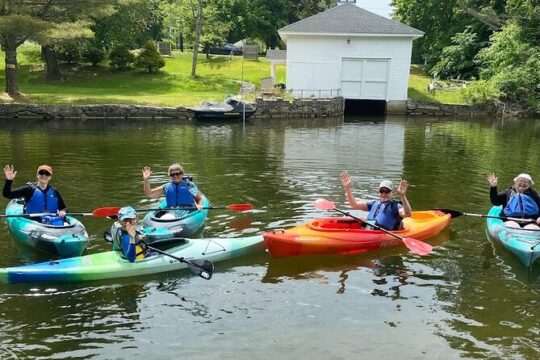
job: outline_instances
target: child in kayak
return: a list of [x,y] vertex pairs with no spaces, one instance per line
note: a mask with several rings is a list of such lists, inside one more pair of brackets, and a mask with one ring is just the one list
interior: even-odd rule
[[409,183],[405,180],[400,180],[399,186],[395,190],[400,196],[401,202],[392,200],[393,183],[389,180],[384,180],[379,183],[379,200],[365,201],[357,201],[353,195],[351,190],[352,186],[352,182],[351,178],[347,172],[342,172],[340,177],[347,199],[352,208],[364,211],[370,211],[367,218],[368,222],[373,222],[377,225],[387,230],[398,230],[402,228],[402,219],[411,216],[412,210],[406,195]]
[[[12,189],[12,185],[17,173],[14,169],[13,165],[5,165],[4,169],[5,179],[5,183],[3,189],[3,196],[9,199],[19,198],[23,198],[25,203],[25,214],[50,213],[58,216],[62,223],[66,215],[67,208],[62,197],[57,189],[49,185],[53,172],[52,167],[48,165],[42,165],[37,168],[37,183],[28,183],[16,189]],[[34,220],[39,220],[35,217]]]
[[144,250],[141,245],[141,236],[136,230],[135,224],[136,214],[135,210],[132,207],[128,206],[120,209],[118,213],[118,220],[111,228],[111,233],[113,246],[113,250],[117,251],[121,256],[131,262],[133,262],[139,258],[144,258]]
[[534,222],[529,221],[519,222],[510,220],[503,223],[506,227],[518,228],[522,227],[528,229],[540,230],[540,215],[540,199],[538,193],[530,187],[535,184],[529,174],[524,173],[520,174],[513,179],[514,183],[512,187],[507,188],[501,192],[497,192],[498,177],[493,172],[487,175],[487,180],[490,186],[490,200],[493,206],[504,206],[500,216],[513,217],[533,220]]

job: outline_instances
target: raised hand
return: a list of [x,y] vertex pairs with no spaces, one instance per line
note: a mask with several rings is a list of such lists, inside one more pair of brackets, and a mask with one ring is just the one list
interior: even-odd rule
[[18,171],[14,171],[14,169],[13,165],[5,165],[4,170],[5,178],[8,180],[14,180],[16,176],[17,172]]
[[145,166],[142,171],[143,179],[144,180],[148,180],[150,177],[152,173],[152,171],[150,167],[149,166]]
[[345,190],[350,189],[351,189],[352,184],[352,180],[349,174],[345,171],[339,175],[339,177],[343,186]]
[[400,195],[405,195],[407,191],[409,184],[407,180],[403,179],[401,180],[400,180],[399,184],[396,190],[396,192]]
[[491,188],[492,187],[496,187],[498,183],[498,177],[493,173],[489,173],[487,176],[487,180]]

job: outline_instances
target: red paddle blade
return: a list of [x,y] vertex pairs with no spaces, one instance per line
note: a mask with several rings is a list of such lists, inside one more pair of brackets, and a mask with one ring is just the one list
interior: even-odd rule
[[234,211],[244,211],[251,210],[253,207],[253,205],[249,203],[244,203],[240,204],[231,204],[226,206],[227,209]]
[[433,248],[432,246],[422,241],[417,240],[412,238],[403,238],[403,242],[407,247],[410,250],[414,253],[420,255],[425,256],[423,255],[428,255],[432,252]]
[[104,208],[99,208],[95,209],[92,213],[93,216],[98,217],[112,217],[117,216],[120,209],[120,207],[102,207]]
[[315,209],[316,208],[320,210],[331,210],[335,209],[335,205],[334,202],[324,199],[319,199],[315,201],[314,202]]

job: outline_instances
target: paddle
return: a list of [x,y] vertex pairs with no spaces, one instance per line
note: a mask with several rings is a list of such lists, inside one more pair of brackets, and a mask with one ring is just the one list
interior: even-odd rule
[[500,216],[496,216],[480,214],[472,213],[462,212],[455,210],[450,209],[434,208],[433,210],[441,211],[442,212],[446,214],[450,214],[452,219],[461,216],[467,216],[487,218],[491,218],[521,222],[536,222],[536,220],[534,219],[529,219],[509,217]]
[[[73,212],[65,214],[68,216],[86,216],[103,217],[107,217],[106,213],[111,211],[107,209],[114,209],[112,208],[99,208],[91,212]],[[44,213],[21,214],[0,214],[0,218],[15,217],[31,217],[29,218],[37,217],[41,217],[51,215],[57,215],[54,213],[50,213],[46,212]],[[120,208],[115,208],[118,209]]]
[[[392,232],[387,230],[380,226],[369,222],[369,225],[390,235],[401,240],[409,250],[416,254],[421,255],[427,255],[431,253],[433,248],[432,246],[426,243],[413,238],[406,238],[398,235]],[[350,217],[354,219],[362,222],[366,222],[366,220],[356,217],[351,214],[350,213],[336,208],[334,202],[324,199],[319,199],[314,202],[315,208],[323,210],[333,210]]]
[[188,267],[191,271],[199,276],[204,279],[210,280],[212,276],[214,268],[214,264],[208,260],[189,260],[182,257],[178,257],[159,249],[149,245],[144,244],[145,247],[160,254],[170,257],[182,263],[186,263]]
[[[212,210],[215,209],[227,209],[233,211],[240,212],[250,210],[253,208],[253,205],[248,203],[244,203],[242,204],[232,204],[225,206],[215,206],[203,207],[202,209]],[[113,217],[117,216],[118,212],[122,207],[104,207],[94,210],[94,213],[100,214],[94,216],[109,217]],[[197,207],[175,207],[173,208],[164,208],[134,209],[135,211],[140,212],[160,211],[175,210],[197,210]]]

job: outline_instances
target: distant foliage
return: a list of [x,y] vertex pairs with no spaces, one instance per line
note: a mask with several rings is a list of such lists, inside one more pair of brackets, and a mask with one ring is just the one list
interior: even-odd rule
[[96,67],[100,62],[104,60],[106,56],[106,52],[103,46],[99,46],[92,41],[86,41],[83,47],[82,56],[84,61],[91,63],[93,67]]
[[462,90],[462,95],[466,102],[469,104],[477,106],[483,106],[492,104],[503,94],[494,86],[493,82],[489,82],[485,80],[481,80],[467,86],[466,88]]
[[132,63],[133,63],[135,59],[134,55],[130,52],[128,48],[122,45],[114,47],[110,52],[109,57],[110,65],[114,68],[118,70],[123,70],[129,68]]
[[81,41],[77,40],[67,40],[69,41],[64,41],[58,44],[54,45],[55,52],[58,60],[66,62],[72,64],[81,62],[82,58],[83,58],[82,54],[82,50]]
[[157,71],[161,68],[165,66],[165,61],[159,53],[155,44],[150,40],[141,51],[137,57],[136,57],[134,65],[138,68],[146,69],[150,73]]

